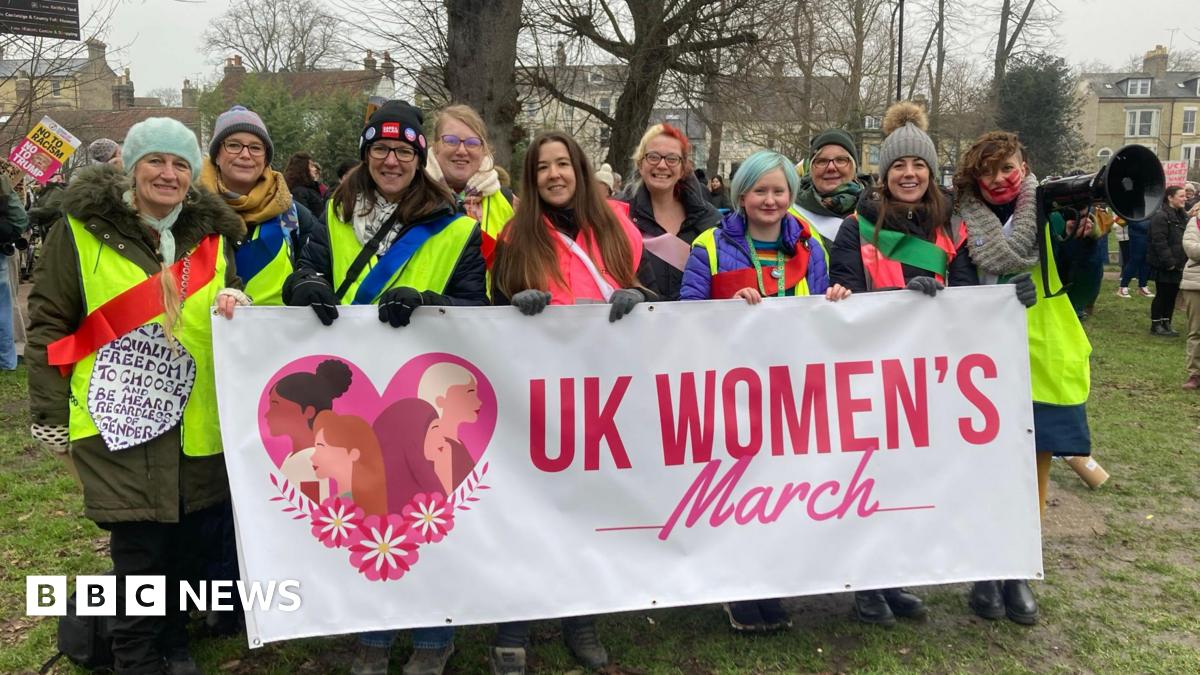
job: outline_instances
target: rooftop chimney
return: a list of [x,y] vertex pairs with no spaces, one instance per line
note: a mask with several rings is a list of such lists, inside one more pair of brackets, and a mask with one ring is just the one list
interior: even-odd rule
[[395,81],[395,65],[388,51],[384,51],[381,68],[384,77],[393,82]]
[[89,61],[95,61],[104,62],[106,55],[106,49],[107,45],[103,42],[94,37],[86,40],[87,52]]
[[298,50],[295,56],[293,67],[294,71],[299,72],[306,70],[306,56],[304,50]]
[[565,46],[563,42],[557,42],[555,61],[557,66],[562,67],[566,66],[566,57]]
[[199,92],[188,79],[185,79],[181,91],[181,106],[187,108],[197,108]]
[[373,55],[373,51],[368,50],[365,58],[363,62],[364,66],[367,71],[375,71],[377,66],[377,62]]
[[226,59],[224,67],[224,75],[227,77],[243,75],[247,72],[242,63],[241,55],[235,55]]
[[1167,71],[1168,61],[1168,51],[1166,47],[1162,45],[1156,45],[1155,49],[1145,53],[1143,64],[1143,71],[1155,78],[1160,79],[1164,77]]

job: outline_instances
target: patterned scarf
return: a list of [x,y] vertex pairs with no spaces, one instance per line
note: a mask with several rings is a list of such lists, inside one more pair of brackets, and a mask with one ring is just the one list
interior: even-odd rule
[[[352,224],[356,237],[361,244],[366,245],[392,215],[398,206],[398,202],[394,203],[388,201],[376,191],[374,207],[369,206],[364,195],[360,194],[356,197],[352,220]],[[399,227],[393,227],[390,232],[386,234],[380,242],[377,255],[383,255],[394,241],[400,229]]]
[[818,215],[834,217],[843,217],[854,211],[863,188],[862,184],[856,181],[852,181],[839,186],[829,193],[819,194],[813,185],[810,176],[802,179],[796,203],[809,211]]
[[1013,227],[1008,237],[1004,233],[1004,224],[981,199],[971,192],[964,192],[958,195],[958,215],[966,221],[969,251],[972,260],[981,271],[988,274],[1003,275],[1016,274],[1027,270],[1039,262],[1038,238],[1039,230],[1036,215],[1036,191],[1038,184],[1037,178],[1030,173],[1022,183],[1013,215]]

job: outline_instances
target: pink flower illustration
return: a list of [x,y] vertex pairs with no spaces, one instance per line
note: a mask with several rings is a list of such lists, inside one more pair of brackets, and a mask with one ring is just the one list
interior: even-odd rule
[[454,526],[453,506],[449,504],[441,493],[424,494],[419,492],[402,510],[402,514],[408,524],[412,529],[419,543],[433,543],[441,541]]
[[326,546],[332,548],[343,547],[356,536],[363,523],[364,511],[352,502],[344,500],[339,497],[329,497],[318,507],[313,509],[311,517],[312,534]]
[[357,536],[349,546],[351,563],[371,581],[400,579],[418,559],[418,543],[408,527],[408,523],[399,515],[390,514],[385,517],[374,515],[368,517],[362,522]]

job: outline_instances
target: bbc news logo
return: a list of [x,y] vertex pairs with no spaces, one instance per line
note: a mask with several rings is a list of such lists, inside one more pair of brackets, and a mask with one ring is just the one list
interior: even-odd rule
[[[301,608],[300,581],[292,580],[244,583],[240,580],[201,581],[195,584],[180,582],[177,597],[168,598],[166,577],[157,575],[129,575],[124,578],[124,614],[128,616],[166,616],[170,600],[181,611],[235,610],[237,598],[246,609],[291,612]],[[117,577],[110,575],[88,576],[75,576],[76,614],[80,616],[116,616],[118,612]],[[61,616],[67,614],[67,576],[26,576],[26,615],[31,616]]]

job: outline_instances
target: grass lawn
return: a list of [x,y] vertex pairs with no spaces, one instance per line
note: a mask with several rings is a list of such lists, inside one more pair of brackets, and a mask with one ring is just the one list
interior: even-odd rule
[[[1149,336],[1147,298],[1116,299],[1114,282],[1106,281],[1094,316],[1085,324],[1093,344],[1093,386],[1089,409],[1096,456],[1113,477],[1101,490],[1091,491],[1061,461],[1054,464],[1052,497],[1045,526],[1045,582],[1034,584],[1043,609],[1041,623],[1032,628],[977,619],[965,605],[965,584],[921,589],[932,609],[930,621],[886,630],[859,625],[850,618],[850,595],[806,597],[788,601],[796,626],[781,635],[747,637],[731,633],[719,606],[615,614],[600,619],[601,635],[615,661],[612,673],[860,672],[865,673],[995,672],[1200,673],[1200,395],[1182,390],[1184,342]],[[24,616],[24,577],[29,574],[92,574],[108,569],[105,535],[82,515],[80,492],[61,464],[29,440],[24,371],[0,374],[0,644],[0,673],[33,672],[54,653],[55,621]],[[242,639],[199,639],[193,644],[197,661],[207,673],[346,672],[352,639],[340,638],[297,640],[250,651]],[[540,672],[564,672],[576,668],[558,636],[557,622],[545,622],[535,631],[531,665]],[[491,627],[460,629],[449,673],[486,673],[486,647]],[[395,648],[392,672],[398,673],[410,647],[404,639]],[[77,672],[71,665],[59,663],[54,672]]]

